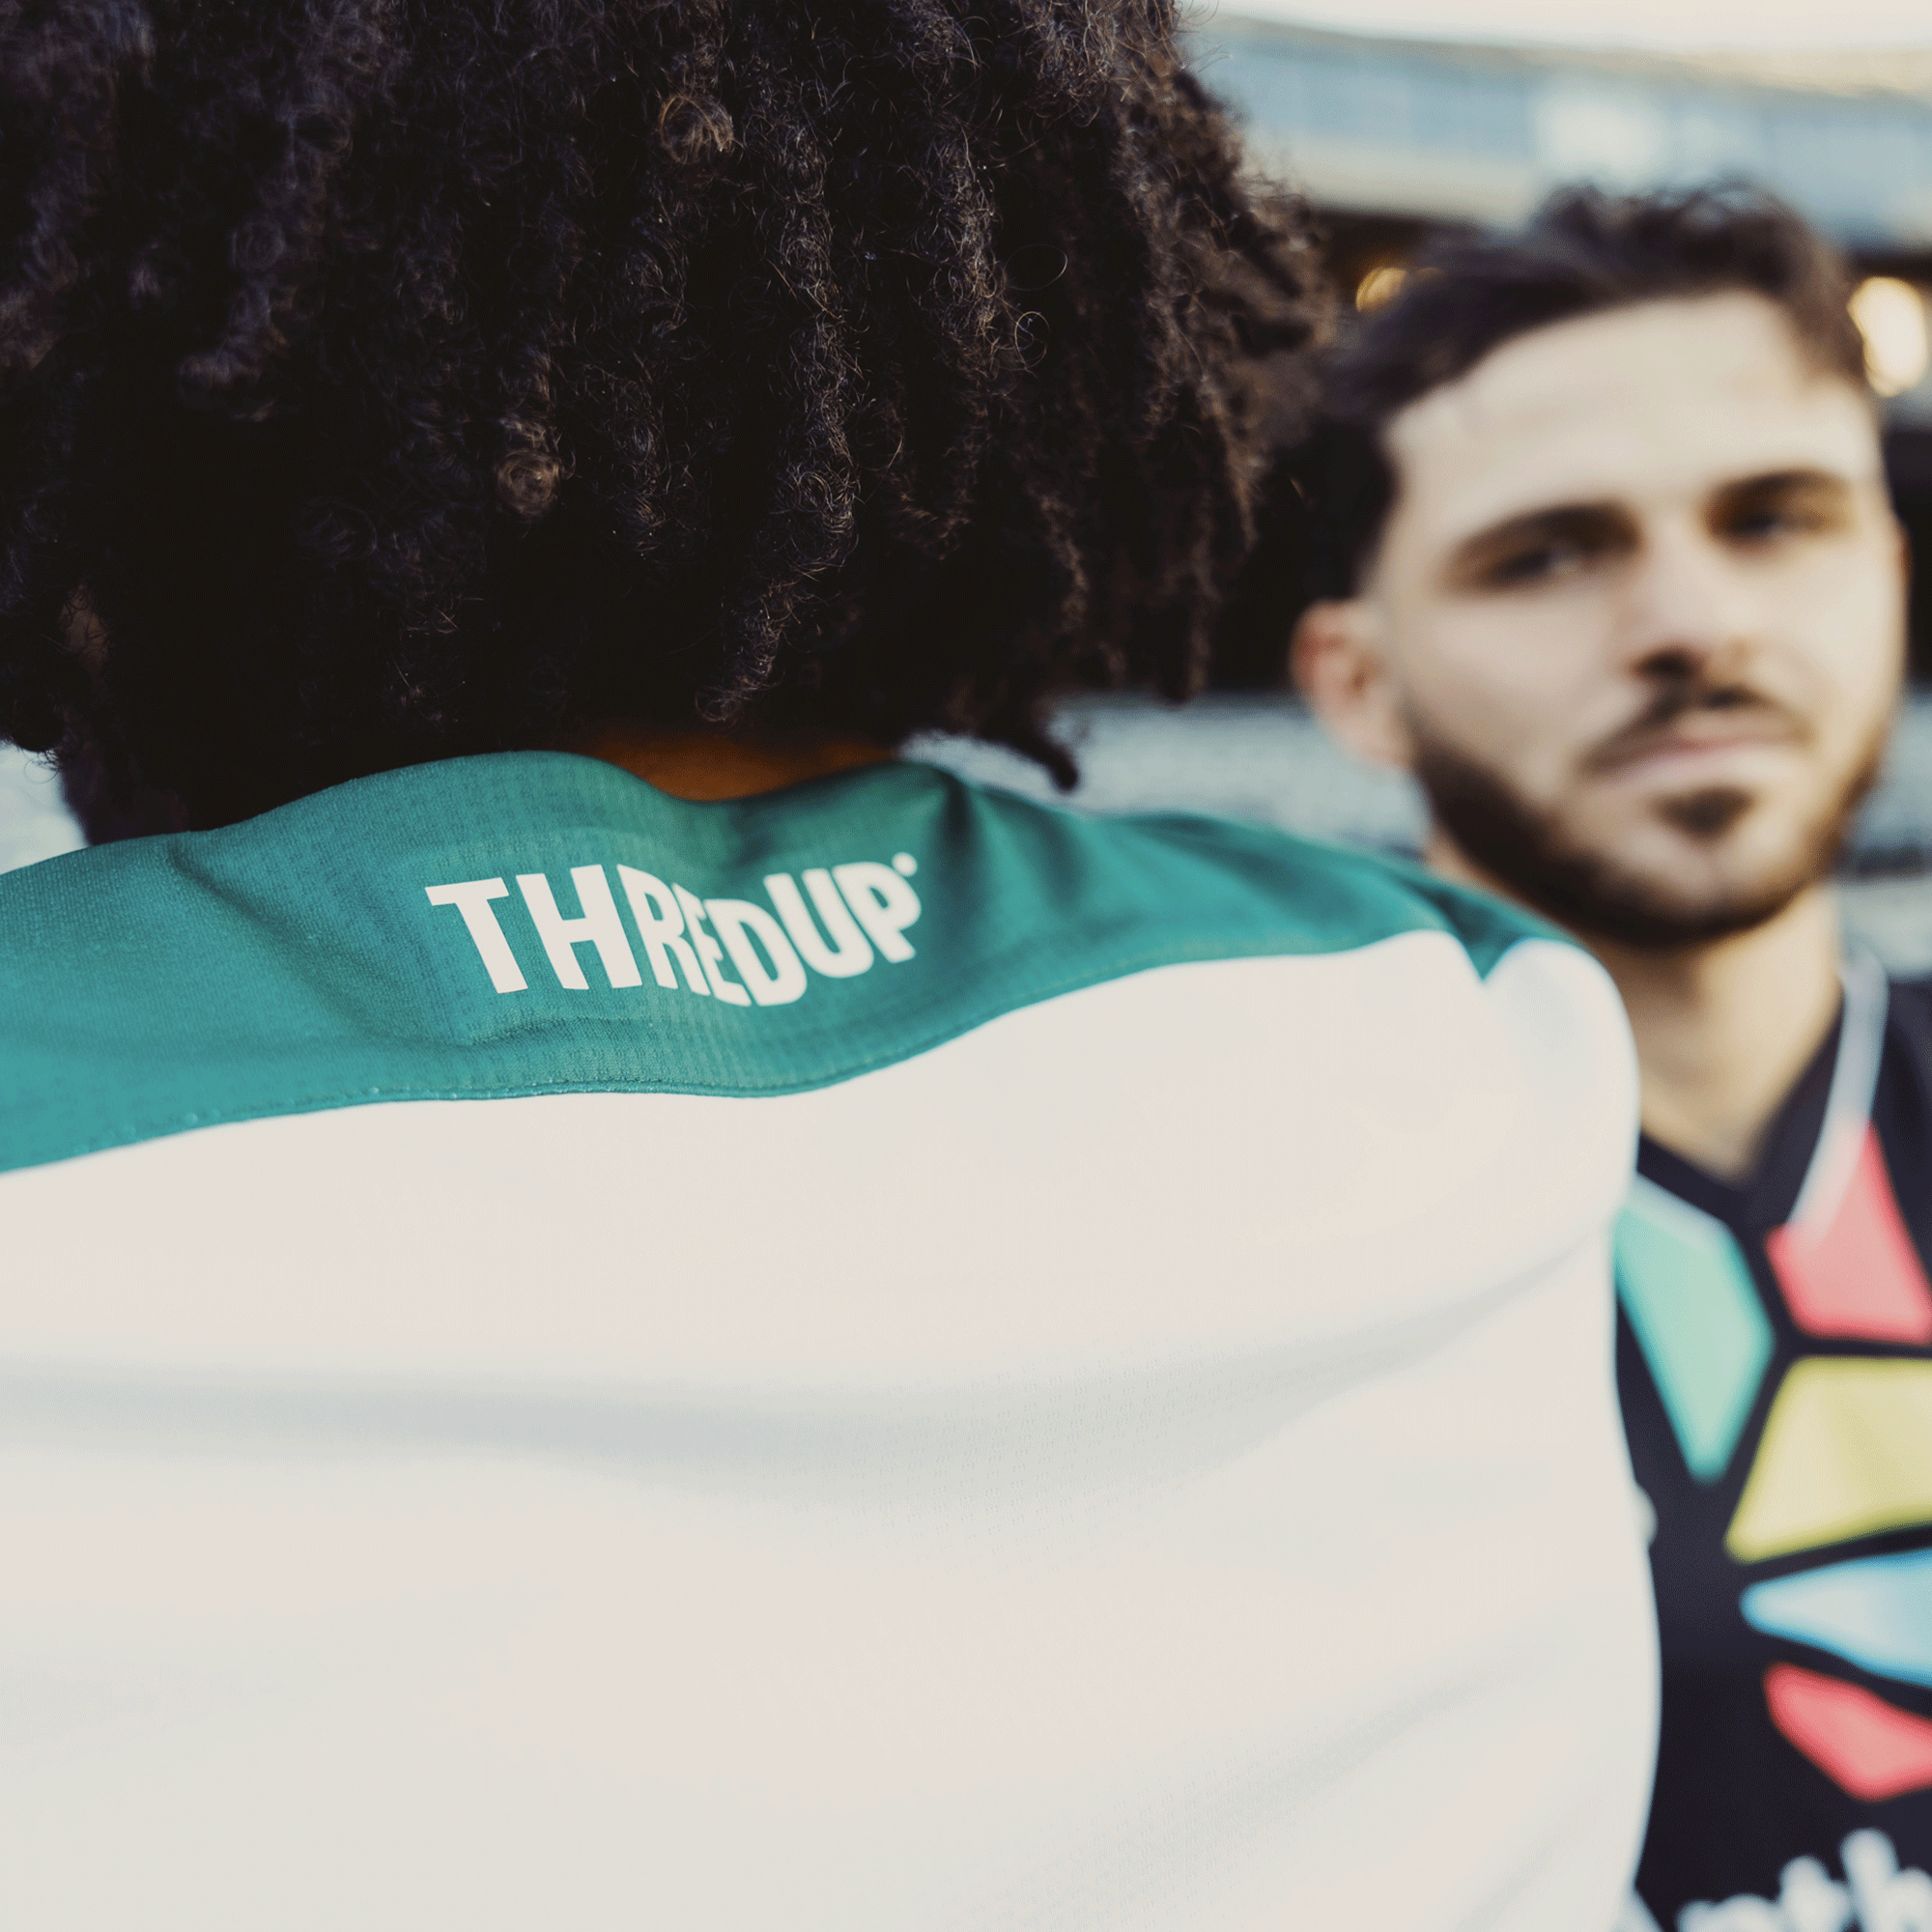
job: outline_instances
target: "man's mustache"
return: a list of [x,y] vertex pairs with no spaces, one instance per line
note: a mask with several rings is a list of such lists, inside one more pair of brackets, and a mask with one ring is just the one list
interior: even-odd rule
[[1609,771],[1652,752],[1671,739],[1685,720],[1703,714],[1719,715],[1749,735],[1765,735],[1795,742],[1809,737],[1809,723],[1803,713],[1743,682],[1729,681],[1717,683],[1691,677],[1662,684],[1641,712],[1594,747],[1584,761],[1586,771]]

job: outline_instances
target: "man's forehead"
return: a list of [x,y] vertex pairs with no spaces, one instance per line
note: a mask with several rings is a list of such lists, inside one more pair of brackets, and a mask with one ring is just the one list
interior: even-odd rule
[[1699,497],[1727,482],[1774,471],[1815,469],[1864,481],[1881,470],[1876,425],[1868,402],[1852,384],[1807,359],[1779,310],[1755,294],[1729,294],[1652,301],[1548,326],[1504,344],[1463,377],[1420,398],[1392,420],[1386,438],[1398,479],[1398,515],[1449,542],[1501,521],[1566,503],[1624,501],[1635,507]]

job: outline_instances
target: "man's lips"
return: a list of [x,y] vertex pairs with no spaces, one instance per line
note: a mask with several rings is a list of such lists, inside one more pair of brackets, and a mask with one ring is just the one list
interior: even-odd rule
[[1731,753],[1793,748],[1805,736],[1796,722],[1782,715],[1761,712],[1751,716],[1680,719],[1667,725],[1647,727],[1620,733],[1601,747],[1588,760],[1589,770],[1602,774],[1627,774],[1645,767],[1724,760]]

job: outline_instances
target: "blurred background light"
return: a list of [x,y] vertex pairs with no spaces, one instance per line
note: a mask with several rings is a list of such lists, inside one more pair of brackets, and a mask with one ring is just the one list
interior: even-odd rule
[[1390,263],[1371,268],[1357,282],[1354,294],[1354,304],[1359,311],[1368,312],[1384,305],[1398,294],[1406,281],[1407,272],[1405,268]]
[[1872,387],[1883,397],[1893,397],[1915,387],[1926,375],[1928,363],[1928,333],[1925,301],[1919,290],[1901,278],[1881,275],[1868,277],[1860,283],[1851,300],[1851,312],[1864,339],[1867,369]]

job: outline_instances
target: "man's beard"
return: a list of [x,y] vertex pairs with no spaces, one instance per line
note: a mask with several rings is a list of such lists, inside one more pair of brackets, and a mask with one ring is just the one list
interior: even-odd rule
[[[1567,838],[1555,815],[1525,801],[1500,771],[1470,758],[1418,719],[1410,717],[1414,771],[1441,826],[1466,858],[1532,908],[1580,934],[1644,951],[1666,952],[1694,948],[1760,926],[1832,870],[1881,765],[1890,719],[1882,720],[1855,771],[1787,863],[1758,880],[1692,899]],[[1691,839],[1715,843],[1751,809],[1752,794],[1737,786],[1714,785],[1663,801],[1653,810]],[[1657,729],[1692,704],[1666,700],[1643,724]]]

